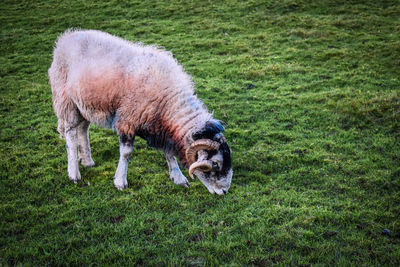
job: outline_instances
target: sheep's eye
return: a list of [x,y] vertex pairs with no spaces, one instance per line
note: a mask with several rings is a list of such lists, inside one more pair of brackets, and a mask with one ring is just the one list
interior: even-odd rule
[[214,169],[218,169],[218,164],[215,162],[212,163],[212,168]]

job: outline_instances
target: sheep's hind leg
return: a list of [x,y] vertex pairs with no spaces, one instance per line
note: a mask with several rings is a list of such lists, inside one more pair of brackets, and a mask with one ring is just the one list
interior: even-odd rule
[[89,131],[90,122],[89,122],[85,120],[81,122],[80,122],[77,128],[78,151],[78,155],[79,161],[83,166],[87,167],[91,167],[95,165],[95,164],[91,156],[91,152],[89,140],[89,136],[88,129]]
[[164,151],[165,156],[168,164],[169,170],[170,179],[176,184],[187,188],[190,186],[188,181],[184,175],[182,173],[180,169],[176,159],[174,155],[171,153],[167,151]]
[[133,150],[134,136],[130,135],[125,135],[123,134],[119,136],[120,144],[120,156],[118,165],[114,178],[114,184],[117,189],[122,190],[128,186],[127,177],[127,172],[129,160]]
[[78,146],[77,137],[77,131],[76,127],[67,127],[65,131],[66,147],[67,151],[68,163],[68,175],[71,181],[75,183],[77,183],[80,179],[81,181],[81,176],[79,170],[77,155],[77,144]]

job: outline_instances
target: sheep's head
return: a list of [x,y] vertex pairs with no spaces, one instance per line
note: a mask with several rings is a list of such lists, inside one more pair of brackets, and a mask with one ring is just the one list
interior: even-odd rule
[[[231,183],[233,173],[231,159],[231,152],[222,133],[217,133],[212,138],[201,138],[193,142],[186,152],[186,157],[189,163],[189,176],[193,179],[193,174],[197,176],[202,183],[206,186],[210,193],[216,193],[220,195],[227,193]],[[203,137],[207,136],[207,134],[201,133]]]

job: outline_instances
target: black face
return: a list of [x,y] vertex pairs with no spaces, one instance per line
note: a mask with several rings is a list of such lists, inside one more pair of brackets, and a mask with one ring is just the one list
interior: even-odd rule
[[231,181],[233,173],[232,168],[231,151],[225,139],[222,134],[223,128],[221,124],[217,120],[213,120],[206,123],[203,129],[194,134],[193,137],[194,140],[203,139],[209,139],[218,142],[220,145],[218,150],[205,150],[207,153],[207,160],[212,161],[212,167],[211,171],[207,172],[203,172],[199,171],[195,172],[196,175],[201,181],[208,189],[211,193],[224,194],[228,191]]
[[225,142],[220,145],[219,151],[221,151],[223,158],[223,164],[220,175],[225,177],[232,168],[231,153],[231,152],[229,147],[227,143]]
[[194,140],[203,139],[210,139],[218,142],[221,144],[218,151],[208,151],[208,161],[215,155],[220,152],[223,158],[223,167],[217,166],[213,166],[212,170],[216,176],[226,176],[232,167],[231,156],[231,151],[228,145],[223,137],[221,133],[224,129],[220,122],[216,120],[213,120],[206,123],[203,129],[194,134],[193,137]]
[[[207,188],[211,193],[224,194],[228,191],[231,183],[233,173],[232,169],[231,154],[229,147],[226,142],[222,142],[218,150],[213,151],[209,151],[205,150],[207,154],[207,160],[212,163],[212,167],[210,171],[203,171],[199,170],[194,172],[194,173],[199,179]],[[223,138],[222,134],[219,135]]]
[[[218,166],[218,164],[214,162],[211,173],[212,172],[215,176],[221,177],[219,176],[226,176],[232,167],[231,156],[231,151],[229,148],[228,144],[226,142],[222,142],[220,146],[218,151],[207,151],[208,155],[207,159],[210,160],[217,154],[221,154],[223,162],[222,166]],[[214,140],[217,141],[219,140]]]

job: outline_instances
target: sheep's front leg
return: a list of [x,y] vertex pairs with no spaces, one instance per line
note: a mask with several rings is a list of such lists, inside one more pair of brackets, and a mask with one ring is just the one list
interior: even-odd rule
[[65,131],[66,145],[68,161],[68,175],[71,181],[75,183],[77,183],[80,179],[81,181],[81,176],[79,170],[77,155],[77,145],[78,147],[77,138],[77,131],[76,127],[72,127],[70,128],[69,128]]
[[190,186],[188,181],[184,175],[182,173],[176,160],[175,156],[171,153],[167,151],[164,151],[165,156],[168,164],[169,170],[170,179],[176,184],[187,188]]
[[127,177],[127,170],[130,157],[132,153],[133,149],[134,136],[131,136],[123,134],[119,136],[120,144],[120,156],[118,165],[114,178],[114,184],[117,189],[122,190],[128,186]]
[[89,136],[88,129],[89,131],[90,122],[89,122],[85,120],[79,124],[77,128],[78,148],[78,155],[79,161],[83,166],[87,167],[91,167],[95,165],[95,164],[91,156],[90,144],[89,143]]

